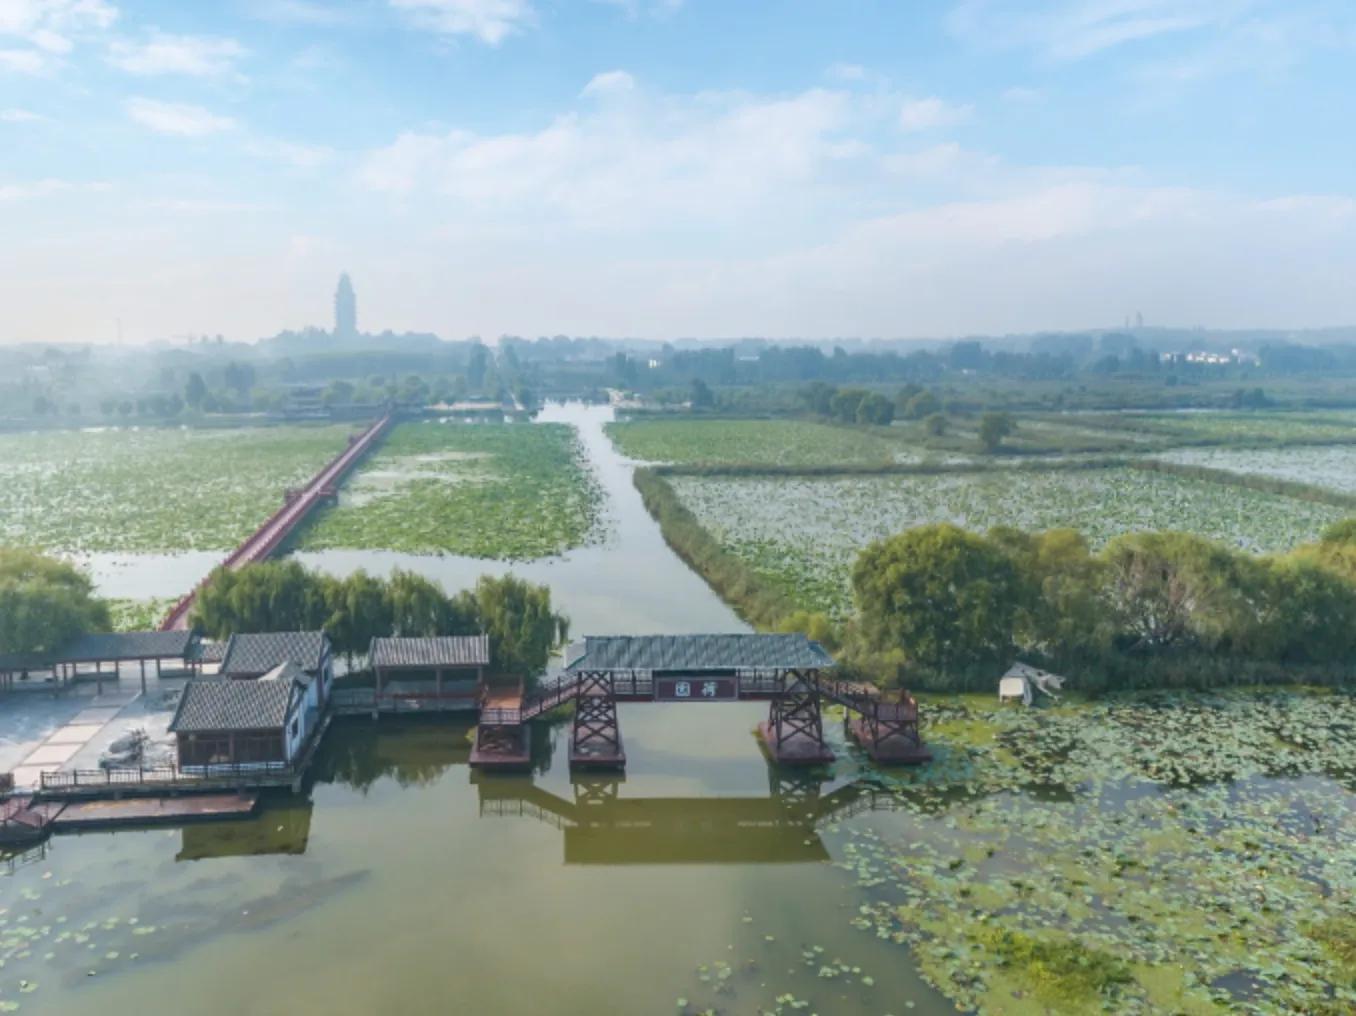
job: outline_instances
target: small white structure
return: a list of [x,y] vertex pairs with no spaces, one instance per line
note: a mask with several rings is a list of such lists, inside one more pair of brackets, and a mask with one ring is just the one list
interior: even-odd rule
[[1033,700],[1032,687],[1058,700],[1056,692],[1062,689],[1066,678],[1017,662],[1000,679],[998,694],[1001,702],[1021,700],[1024,705],[1029,706]]

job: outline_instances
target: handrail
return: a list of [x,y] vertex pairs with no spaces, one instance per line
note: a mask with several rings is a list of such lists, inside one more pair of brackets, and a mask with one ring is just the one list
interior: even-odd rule
[[[298,522],[306,516],[326,490],[352,466],[384,432],[394,418],[389,411],[374,423],[328,463],[297,495],[288,499],[222,561],[221,566],[230,569],[265,558],[283,542]],[[161,626],[162,631],[175,630],[183,626],[198,595],[209,581],[210,576],[201,581],[178,601],[167,615]]]

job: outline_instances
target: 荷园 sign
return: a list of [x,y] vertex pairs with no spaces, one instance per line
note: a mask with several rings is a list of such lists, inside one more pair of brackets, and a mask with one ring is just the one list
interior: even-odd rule
[[660,701],[731,701],[738,699],[738,687],[736,677],[715,677],[685,676],[683,677],[656,677],[654,683],[654,699]]

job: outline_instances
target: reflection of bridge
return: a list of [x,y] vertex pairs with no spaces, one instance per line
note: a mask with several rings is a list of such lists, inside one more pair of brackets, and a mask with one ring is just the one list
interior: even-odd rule
[[772,796],[760,798],[726,797],[628,798],[618,794],[623,778],[600,776],[574,780],[571,800],[522,779],[491,777],[478,780],[480,816],[488,818],[529,818],[555,827],[564,833],[564,861],[571,864],[756,863],[803,863],[825,861],[829,856],[818,827],[869,811],[892,811],[905,807],[894,794],[862,784],[849,784],[821,794],[822,780],[802,775],[791,779],[775,767],[770,769]]
[[[350,437],[348,447],[333,459],[302,489],[286,492],[284,504],[222,562],[222,567],[233,570],[265,559],[273,553],[318,504],[336,495],[336,486],[356,463],[381,437],[389,427],[392,417],[388,412],[361,433]],[[186,595],[175,605],[162,623],[161,630],[182,630],[188,628],[188,618],[202,584]]]
[[877,762],[916,763],[931,758],[919,736],[916,701],[902,690],[892,698],[875,687],[835,679],[828,673],[835,663],[820,645],[799,634],[736,634],[722,635],[588,637],[561,677],[527,695],[507,699],[501,694],[482,703],[472,764],[488,768],[525,768],[529,761],[525,724],[567,703],[574,709],[570,756],[571,766],[620,769],[626,764],[616,709],[619,702],[679,702],[708,703],[754,699],[770,701],[769,718],[758,730],[770,755],[779,763],[808,764],[831,762],[834,756],[823,737],[822,702],[840,705],[849,713],[849,731]]

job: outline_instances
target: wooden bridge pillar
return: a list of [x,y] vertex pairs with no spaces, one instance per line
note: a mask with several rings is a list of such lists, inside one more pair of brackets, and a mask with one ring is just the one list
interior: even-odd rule
[[820,689],[811,675],[797,671],[787,671],[782,678],[782,691],[771,700],[768,720],[759,726],[759,732],[772,759],[778,763],[798,765],[812,765],[832,762],[835,756],[824,741]]
[[579,674],[575,698],[575,711],[570,748],[570,762],[571,766],[602,768],[623,768],[626,760],[618,721],[614,679],[611,672],[584,672]]
[[884,701],[879,698],[863,701],[854,705],[859,715],[845,717],[848,732],[866,751],[873,761],[879,764],[917,764],[931,760],[931,753],[921,740],[916,701],[907,692],[901,691],[898,701]]

